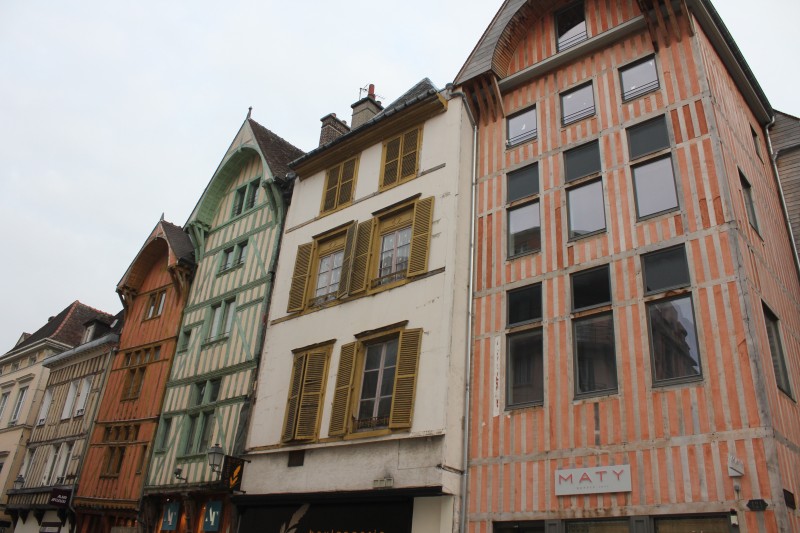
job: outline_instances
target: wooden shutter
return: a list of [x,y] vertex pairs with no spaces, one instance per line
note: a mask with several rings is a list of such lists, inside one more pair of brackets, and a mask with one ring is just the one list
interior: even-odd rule
[[369,280],[369,262],[372,237],[375,224],[375,218],[359,224],[357,229],[352,261],[349,284],[349,292],[352,294],[365,291]]
[[342,171],[342,165],[338,165],[332,168],[327,171],[325,192],[323,201],[322,212],[326,212],[334,209],[337,205],[337,194],[339,187],[341,171]]
[[401,137],[398,137],[387,142],[384,149],[384,160],[383,173],[381,187],[384,188],[395,184],[398,180],[400,161]]
[[349,203],[352,198],[353,187],[355,175],[356,163],[356,159],[354,158],[347,161],[342,165],[342,170],[340,180],[338,199],[335,205],[340,206]]
[[290,290],[287,312],[295,312],[303,309],[305,303],[305,299],[307,282],[310,270],[313,247],[313,243],[309,243],[298,246],[298,248]]
[[350,280],[350,273],[353,256],[354,242],[357,229],[357,223],[354,222],[348,227],[345,238],[345,246],[344,250],[337,297],[342,298],[347,296],[349,292]]
[[334,436],[343,435],[347,429],[347,423],[351,398],[351,394],[357,343],[351,343],[342,346],[332,408],[329,430],[329,436]]
[[415,205],[409,256],[408,271],[407,275],[410,277],[425,273],[428,269],[428,261],[433,211],[433,196],[418,200]]
[[284,424],[281,441],[288,442],[294,439],[298,415],[299,399],[302,386],[302,382],[305,359],[305,354],[296,355],[294,359],[287,402]]
[[325,379],[327,364],[327,351],[312,351],[307,354],[300,397],[295,438],[299,440],[312,440],[316,438]]
[[416,176],[417,171],[418,151],[419,128],[405,133],[402,137],[402,154],[400,180]]
[[413,329],[403,331],[400,336],[397,365],[396,369],[393,395],[389,425],[390,429],[402,429],[411,427],[418,365],[422,336],[422,329]]

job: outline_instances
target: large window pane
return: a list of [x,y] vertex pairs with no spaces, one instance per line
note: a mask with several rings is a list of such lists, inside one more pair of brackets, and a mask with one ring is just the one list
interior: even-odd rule
[[537,135],[537,116],[535,106],[524,111],[514,115],[508,118],[507,126],[508,128],[507,137],[509,145],[515,144],[535,138]]
[[791,385],[786,365],[785,358],[780,335],[778,318],[765,306],[763,306],[771,358],[778,388],[791,397],[792,395]]
[[533,164],[507,174],[507,202],[512,202],[521,198],[534,195],[539,193],[539,179],[538,164]]
[[587,39],[587,30],[583,2],[579,2],[559,12],[556,17],[557,33],[557,48],[559,52],[571,47]]
[[617,390],[617,382],[615,358],[614,331],[613,317],[611,312],[574,321],[574,337],[576,373],[576,395],[598,392]]
[[569,232],[569,238],[575,238],[600,231],[606,228],[604,210],[602,181],[596,181],[588,184],[568,190],[569,218],[570,225]]
[[633,99],[659,88],[659,82],[655,64],[655,58],[653,57],[621,69],[620,74],[622,85],[622,94],[623,100],[628,100]]
[[566,533],[629,533],[629,523],[628,519],[616,519],[614,520],[580,521],[566,522]]
[[665,117],[662,116],[657,118],[629,128],[628,131],[630,158],[635,159],[644,155],[670,147],[670,141]]
[[541,329],[509,336],[508,341],[507,368],[507,405],[511,406],[543,402],[543,338]]
[[509,326],[542,319],[542,297],[541,284],[536,284],[530,286],[508,292],[508,316],[507,321]]
[[740,180],[748,219],[752,227],[757,231],[759,230],[754,201],[752,188],[749,182],[740,171]]
[[679,246],[647,254],[642,257],[645,292],[649,294],[675,288],[689,286],[690,280],[687,260],[684,246]]
[[653,302],[647,306],[651,338],[652,360],[654,382],[659,382],[700,376],[699,354],[692,300],[690,296]]
[[540,224],[540,211],[539,202],[534,202],[508,211],[508,223],[509,227],[508,238],[508,254],[510,257],[527,252],[539,250],[541,247]]
[[565,181],[569,182],[582,177],[600,172],[601,170],[601,160],[598,140],[588,143],[564,152],[565,168]]
[[664,158],[651,161],[633,168],[633,175],[636,197],[637,211],[640,218],[667,211],[677,208],[678,204],[671,157]]
[[545,533],[545,529],[544,522],[540,521],[535,522],[529,522],[519,523],[515,522],[497,523],[492,524],[494,533]]
[[655,518],[654,522],[655,528],[655,533],[683,533],[692,532],[715,533],[731,533],[730,517],[685,517],[677,518],[667,517],[665,518]]
[[604,266],[572,274],[573,310],[579,310],[611,303],[611,293],[609,273],[609,265]]
[[590,83],[561,95],[562,113],[562,121],[564,125],[577,121],[595,114],[595,108],[592,83]]

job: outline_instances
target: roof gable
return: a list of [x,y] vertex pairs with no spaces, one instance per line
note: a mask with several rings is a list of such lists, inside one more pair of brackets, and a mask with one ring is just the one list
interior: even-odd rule
[[117,291],[121,292],[127,289],[138,290],[153,265],[163,256],[167,254],[167,266],[172,267],[179,263],[190,266],[194,266],[194,257],[193,246],[189,237],[181,228],[162,219],[158,222],[117,285]]

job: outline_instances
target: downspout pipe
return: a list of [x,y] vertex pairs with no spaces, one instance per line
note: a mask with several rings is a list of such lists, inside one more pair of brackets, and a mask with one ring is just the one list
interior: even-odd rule
[[477,170],[478,127],[468,103],[468,96],[461,91],[453,91],[454,85],[448,82],[446,89],[450,97],[460,97],[466,110],[473,129],[471,177],[470,192],[471,197],[470,218],[468,291],[469,302],[467,316],[465,387],[464,394],[465,413],[464,417],[463,458],[461,488],[461,501],[459,521],[459,532],[464,533],[466,529],[467,505],[467,493],[469,474],[469,447],[471,422],[470,413],[471,391],[471,383],[473,356],[473,315],[474,301],[473,297],[474,285],[475,243],[475,236]]
[[788,232],[793,253],[794,263],[798,279],[800,281],[800,258],[796,244],[795,237],[790,222],[788,210],[777,164],[777,161],[779,153],[774,152],[773,146],[771,141],[770,130],[774,125],[776,121],[775,115],[773,114],[770,121],[765,128],[767,144],[768,146],[769,156],[780,198],[784,221]]

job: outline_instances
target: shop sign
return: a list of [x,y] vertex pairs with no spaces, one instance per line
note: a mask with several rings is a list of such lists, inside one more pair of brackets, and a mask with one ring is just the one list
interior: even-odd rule
[[396,502],[386,502],[318,503],[290,506],[260,506],[247,508],[241,515],[241,533],[287,532],[292,531],[302,533],[408,533],[411,529],[412,505],[411,500]]
[[591,468],[561,469],[555,470],[555,480],[556,496],[605,493],[632,492],[630,465],[611,465]]
[[216,500],[206,502],[203,525],[203,531],[208,532],[217,532],[220,528],[222,509],[222,501]]
[[246,460],[231,456],[225,455],[222,470],[222,480],[226,482],[228,490],[234,492],[238,492],[241,488],[243,468]]
[[180,502],[176,501],[174,502],[165,503],[164,508],[161,530],[164,531],[176,531],[179,517],[180,506]]
[[65,489],[53,488],[50,493],[49,504],[56,507],[67,507],[71,494],[71,490]]

